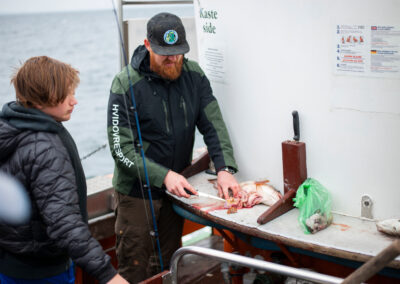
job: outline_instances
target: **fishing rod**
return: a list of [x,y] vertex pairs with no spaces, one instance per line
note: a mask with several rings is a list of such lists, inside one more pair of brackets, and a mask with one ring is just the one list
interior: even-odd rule
[[[146,183],[143,187],[147,188],[153,224],[154,232],[153,236],[154,236],[156,240],[159,258],[161,270],[162,271],[164,270],[162,257],[160,244],[158,230],[156,222],[155,213],[152,198],[150,183],[148,175],[147,169],[144,152],[143,145],[140,128],[138,115],[136,105],[136,103],[133,91],[133,86],[131,81],[130,76],[129,68],[127,67],[127,72],[129,83],[129,89],[131,97],[132,105],[132,110],[134,114],[139,142],[138,146],[140,149],[140,153],[142,158],[143,164]],[[128,65],[128,61],[126,53],[124,41],[122,35],[121,28],[119,22],[114,0],[111,0],[113,6],[113,10],[115,17],[118,29],[121,47],[122,49],[125,66],[129,66]],[[129,115],[128,118],[129,121]]]

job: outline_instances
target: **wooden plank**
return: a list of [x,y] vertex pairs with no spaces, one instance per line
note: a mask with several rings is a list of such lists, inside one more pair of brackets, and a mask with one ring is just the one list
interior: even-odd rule
[[376,256],[367,262],[353,273],[346,278],[342,283],[345,284],[353,284],[362,283],[368,280],[386,266],[388,262],[389,262],[393,259],[400,254],[400,240],[397,239],[388,247]]

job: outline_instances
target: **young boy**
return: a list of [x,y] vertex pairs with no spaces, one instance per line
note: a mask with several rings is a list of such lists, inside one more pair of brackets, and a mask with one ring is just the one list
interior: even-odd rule
[[76,104],[75,89],[79,82],[78,71],[67,64],[45,56],[29,58],[17,71],[11,79],[16,92],[16,101],[5,104],[0,115],[0,170],[17,178],[27,190],[31,201],[32,217],[26,224],[14,226],[0,222],[0,283],[74,283],[75,278],[72,261],[94,276],[102,283],[128,283],[115,271],[110,262],[110,257],[104,253],[99,243],[91,236],[87,223],[86,198],[86,182],[85,177],[74,140],[63,126],[61,122],[69,120]]

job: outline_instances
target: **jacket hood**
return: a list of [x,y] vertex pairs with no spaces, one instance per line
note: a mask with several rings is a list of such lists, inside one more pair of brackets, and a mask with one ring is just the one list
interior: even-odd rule
[[9,102],[3,106],[2,111],[0,113],[0,117],[16,128],[22,130],[28,130],[50,132],[59,132],[63,127],[61,123],[57,122],[50,116],[37,109],[33,108],[26,108],[22,106],[15,102]]
[[132,56],[131,60],[131,64],[132,68],[141,72],[142,74],[143,72],[147,73],[151,72],[150,70],[150,66],[149,53],[145,46],[143,45],[139,45],[135,50]]
[[19,141],[29,134],[26,130],[49,132],[58,132],[63,128],[62,124],[57,122],[50,116],[37,109],[31,108],[26,108],[14,102],[9,102],[3,106],[2,110],[0,113],[0,161],[3,160],[15,151],[15,147],[18,147]]
[[157,74],[150,70],[150,54],[144,45],[139,45],[135,50],[132,56],[131,61],[131,65],[133,69],[138,71],[141,74],[145,76],[162,79],[161,78],[158,74]]

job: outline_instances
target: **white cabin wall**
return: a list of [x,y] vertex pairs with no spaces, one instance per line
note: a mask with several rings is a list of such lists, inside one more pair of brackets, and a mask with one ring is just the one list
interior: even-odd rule
[[[397,190],[399,186],[400,134],[400,75],[378,77],[335,73],[335,27],[339,24],[376,25],[391,25],[400,28],[400,2],[395,0],[372,1],[368,0],[318,0],[258,1],[194,0],[200,63],[208,76],[204,50],[211,47],[219,50],[225,56],[221,67],[226,71],[221,80],[210,77],[215,95],[218,99],[231,136],[240,170],[238,180],[263,179],[268,178],[274,186],[283,192],[281,143],[293,137],[291,111],[297,109],[300,117],[301,141],[306,142],[308,176],[319,180],[332,194],[334,211],[360,217],[362,195],[367,194],[373,199],[373,217],[379,219],[400,217],[400,195]],[[199,8],[218,11],[218,19],[200,19]],[[203,24],[211,22],[216,28],[216,34],[203,33]]]

